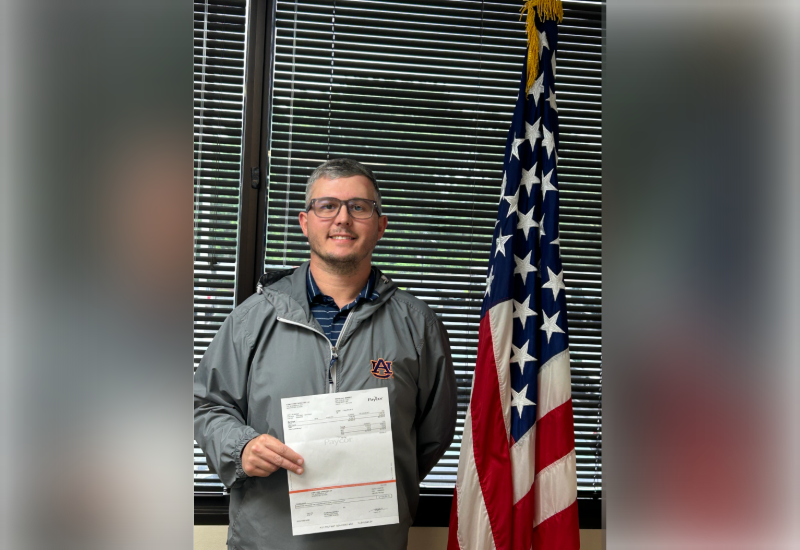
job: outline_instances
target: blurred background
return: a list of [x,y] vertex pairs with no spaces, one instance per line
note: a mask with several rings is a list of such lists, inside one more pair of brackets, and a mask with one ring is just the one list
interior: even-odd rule
[[192,339],[192,6],[176,2],[112,2],[3,1],[0,18],[2,49],[2,104],[1,270],[2,321],[0,327],[2,430],[0,461],[3,512],[0,527],[2,548],[186,548],[192,544],[192,478],[185,465],[192,452],[191,368]]
[[798,379],[798,174],[798,3],[608,1],[604,77],[604,235],[604,336],[603,347],[604,499],[607,548],[797,548],[798,534]]

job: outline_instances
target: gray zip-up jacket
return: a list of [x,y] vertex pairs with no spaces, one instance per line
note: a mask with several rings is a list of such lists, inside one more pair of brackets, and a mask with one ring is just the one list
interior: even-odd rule
[[[231,490],[228,546],[237,549],[298,549],[351,550],[355,549],[406,550],[409,528],[417,510],[420,483],[448,448],[454,435],[456,419],[456,384],[447,334],[443,324],[423,302],[396,287],[388,277],[377,273],[376,289],[381,296],[372,302],[362,302],[349,315],[334,348],[309,310],[306,289],[307,262],[289,275],[267,286],[234,309],[209,346],[194,377],[195,413],[195,439],[207,456],[209,466]],[[262,433],[284,440],[280,398],[383,387],[388,388],[398,493],[399,524],[292,537],[286,470],[280,469],[268,477],[248,477],[241,468],[241,452],[248,441]],[[371,360],[391,361],[393,376],[385,380],[371,375]],[[329,388],[327,371],[332,362],[334,385]]]

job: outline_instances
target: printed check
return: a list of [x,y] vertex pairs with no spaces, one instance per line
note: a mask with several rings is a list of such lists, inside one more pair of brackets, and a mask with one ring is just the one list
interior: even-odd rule
[[288,479],[293,535],[298,535],[399,523],[395,467],[392,440],[388,388],[306,396],[281,399],[285,443],[304,458],[304,472],[301,476],[288,471]]

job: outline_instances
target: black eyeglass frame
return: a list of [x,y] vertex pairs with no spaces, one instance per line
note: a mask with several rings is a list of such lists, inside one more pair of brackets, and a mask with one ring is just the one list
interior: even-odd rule
[[[357,198],[344,200],[333,197],[317,197],[319,198],[311,199],[306,209],[307,213],[313,210],[314,204],[317,200],[334,200],[339,201],[340,205],[335,214],[329,217],[324,217],[314,212],[316,216],[322,219],[333,219],[340,213],[342,205],[346,207],[349,216],[354,219],[365,220],[371,219],[376,212],[380,216],[382,216],[381,208],[376,201],[362,198]],[[358,218],[353,215],[348,203],[353,200],[360,200],[368,203],[372,203],[373,209],[369,217],[363,218]]]

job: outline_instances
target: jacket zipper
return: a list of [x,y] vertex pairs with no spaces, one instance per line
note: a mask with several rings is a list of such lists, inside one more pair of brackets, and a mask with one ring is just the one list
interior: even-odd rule
[[[329,344],[331,352],[331,358],[330,362],[329,367],[338,359],[338,355],[336,355],[336,349],[333,345],[330,340],[323,332],[319,331],[312,327],[308,325],[283,318],[277,316],[277,320],[284,323],[298,326],[309,330],[323,336]],[[329,394],[330,392],[330,383],[329,385]],[[327,376],[326,381],[327,383]]]
[[329,367],[329,371],[331,375],[331,383],[329,386],[329,393],[336,393],[337,383],[337,376],[335,364],[338,359],[338,343],[344,335],[352,317],[353,311],[350,311],[343,325],[338,337],[336,345],[331,348],[332,357]]
[[[277,317],[277,321],[302,327],[312,331],[323,336],[329,344],[331,356],[328,368],[329,377],[326,377],[326,381],[330,380],[328,383],[328,393],[336,393],[336,372],[335,365],[338,360],[338,349],[323,332],[319,331],[308,325],[283,318]],[[339,335],[339,340],[345,332],[351,318],[349,313]]]

